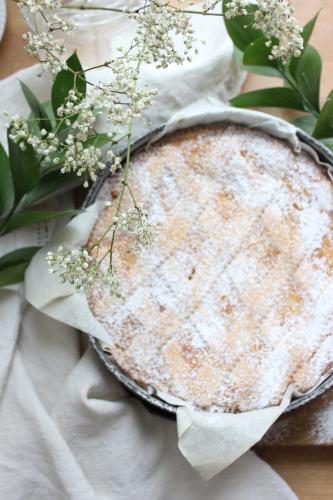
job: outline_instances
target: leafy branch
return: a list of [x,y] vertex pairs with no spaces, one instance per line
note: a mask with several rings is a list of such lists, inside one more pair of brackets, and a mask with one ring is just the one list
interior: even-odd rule
[[226,28],[234,44],[235,58],[247,72],[253,73],[282,79],[283,87],[272,87],[241,94],[230,101],[233,106],[240,107],[275,107],[293,109],[305,113],[294,121],[294,124],[321,141],[333,150],[333,90],[329,95],[325,104],[320,108],[320,87],[322,67],[321,57],[318,52],[309,42],[319,14],[319,12],[304,26],[302,34],[304,45],[300,57],[291,57],[288,62],[284,63],[280,60],[271,58],[269,44],[260,30],[256,30],[251,27],[251,21],[249,16],[240,16],[230,19],[225,19]]
[[[67,217],[77,214],[78,210],[64,210],[58,211],[41,208],[40,203],[83,183],[83,179],[79,178],[75,172],[61,173],[59,166],[51,169],[46,169],[41,157],[26,140],[19,144],[10,138],[11,131],[9,126],[7,139],[8,143],[8,154],[0,143],[0,237],[10,232],[35,223],[56,218]],[[86,85],[84,73],[75,52],[67,61],[68,69],[59,73],[52,86],[52,97],[51,102],[41,103],[33,93],[24,83],[20,81],[22,91],[30,108],[29,122],[35,134],[40,136],[42,130],[56,134],[60,140],[59,149],[60,151],[72,129],[56,119],[56,111],[65,101],[69,91],[75,87],[79,89],[80,95],[84,98],[86,91]],[[0,258],[0,287],[22,281],[27,266],[39,247],[26,247],[11,252]],[[101,144],[111,141],[103,133],[91,139]],[[70,120],[73,125],[77,117],[73,116]]]

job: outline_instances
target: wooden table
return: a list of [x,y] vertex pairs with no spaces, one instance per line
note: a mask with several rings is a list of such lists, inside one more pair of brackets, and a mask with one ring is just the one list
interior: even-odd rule
[[[273,467],[288,483],[302,500],[333,500],[333,389],[327,394],[298,410],[281,418],[256,449],[257,453]],[[320,52],[324,62],[321,100],[324,100],[333,86],[333,29],[333,0],[293,0],[296,10],[296,14],[302,25],[308,20],[321,8],[323,9],[320,15],[313,37],[312,42]],[[31,65],[35,61],[24,52],[21,36],[26,28],[17,7],[11,0],[7,0],[8,10],[8,21],[4,39],[0,46],[0,78],[3,78],[20,69]],[[278,80],[255,75],[249,75],[244,85],[245,91],[279,84]],[[291,118],[293,113],[289,111],[267,109],[267,111],[287,119]]]

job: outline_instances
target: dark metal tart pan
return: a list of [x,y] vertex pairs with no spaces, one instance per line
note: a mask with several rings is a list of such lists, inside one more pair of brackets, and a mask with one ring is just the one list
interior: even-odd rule
[[[177,406],[169,403],[160,398],[153,387],[146,388],[139,385],[118,365],[116,361],[109,352],[104,351],[100,341],[94,337],[90,336],[90,342],[96,352],[103,362],[106,367],[118,380],[123,386],[140,399],[154,412],[170,418],[175,419],[177,410]],[[333,155],[331,151],[322,144],[300,129],[297,129],[297,135],[300,141],[315,152],[319,160],[324,164],[322,168],[326,170],[327,174],[333,183]],[[315,388],[304,395],[298,397],[294,397],[285,411],[288,412],[300,407],[322,394],[333,386],[333,372]],[[95,202],[102,187],[109,174],[108,169],[105,169],[89,190],[82,207],[85,208]],[[139,138],[132,146],[132,154],[142,149],[163,131],[164,125]],[[227,121],[214,123],[219,124],[233,123]],[[122,156],[125,157],[125,150]]]

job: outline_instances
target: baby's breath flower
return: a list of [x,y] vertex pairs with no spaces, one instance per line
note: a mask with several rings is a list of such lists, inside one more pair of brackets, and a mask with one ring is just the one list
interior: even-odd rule
[[92,129],[96,121],[96,116],[94,112],[91,108],[85,106],[85,101],[81,105],[81,110],[72,126],[74,131],[76,132],[76,139],[81,141],[85,141],[87,140]]
[[[93,145],[84,147],[82,142],[73,140],[73,136],[69,136],[67,139],[67,146],[65,150],[63,162],[61,170],[62,173],[70,172],[74,172],[79,176],[85,175],[86,179],[83,186],[88,187],[88,179],[95,181],[97,178],[97,172],[105,168],[105,164],[101,160],[101,150]],[[60,158],[55,158],[54,163],[56,164],[60,162]]]
[[253,3],[249,0],[232,0],[226,4],[226,8],[225,17],[228,19],[238,16],[243,15],[248,15],[247,6]]
[[[57,116],[65,119],[66,126],[71,126],[76,134],[76,139],[80,141],[86,141],[96,121],[97,115],[94,109],[94,105],[91,98],[87,99],[82,97],[82,95],[76,90],[72,89],[69,92],[62,106],[57,109]],[[71,123],[70,118],[75,117],[74,123]]]
[[48,133],[42,130],[41,133],[41,138],[37,137],[39,136],[32,135],[27,139],[27,143],[31,145],[37,153],[45,157],[45,159],[48,159],[50,154],[57,151],[59,145],[59,141],[56,135],[52,132]]
[[29,130],[28,122],[23,118],[19,116],[14,116],[8,125],[9,131],[9,138],[19,145],[22,150],[25,150],[27,144],[31,145],[38,155],[43,156],[45,160],[49,159],[49,155],[57,150],[59,145],[59,141],[56,135],[52,132],[48,133],[45,129],[42,129],[39,136],[32,134]]
[[[137,31],[134,40],[134,44],[137,44],[141,60],[149,64],[153,63],[158,67],[167,68],[171,63],[181,64],[186,60],[190,60],[195,39],[190,16],[180,11],[165,5],[159,5],[152,1],[146,8],[128,16],[137,22]],[[176,49],[174,40],[172,36],[174,34],[181,37],[183,45],[182,53]]]
[[124,295],[121,293],[119,280],[115,271],[111,267],[105,272],[101,269],[100,264],[95,257],[91,256],[87,249],[73,250],[64,249],[61,245],[56,252],[49,251],[46,256],[50,274],[58,273],[61,283],[68,283],[74,286],[75,290],[80,291],[89,289],[91,286],[98,287],[106,287],[109,291],[111,295],[124,300]]
[[52,31],[61,31],[64,33],[71,33],[74,29],[75,27],[74,22],[68,19],[63,19],[61,18],[57,15],[53,15],[51,18],[47,19],[47,24],[48,28]]
[[63,283],[69,283],[74,286],[77,291],[88,287],[95,281],[98,274],[98,267],[96,261],[91,257],[86,249],[74,250],[64,250],[62,246],[59,246],[56,253],[49,251],[46,256],[48,263],[50,273],[59,273],[60,281]]
[[22,8],[25,7],[32,13],[57,9],[61,7],[61,1],[59,0],[17,0],[17,4]]
[[[136,34],[132,42],[131,49],[127,51],[119,47],[119,56],[106,64],[114,76],[113,80],[107,84],[100,83],[90,96],[95,108],[103,107],[107,121],[114,126],[128,126],[132,120],[141,116],[144,109],[152,103],[157,90],[145,84],[138,85],[140,63],[143,62],[164,68],[173,63],[181,64],[185,59],[189,59],[193,47],[194,39],[190,16],[166,6],[159,6],[152,2],[147,4],[145,8],[129,16],[138,24]],[[182,38],[183,44],[183,50],[176,50],[173,34]]]
[[75,89],[70,89],[63,103],[57,110],[57,116],[60,117],[66,117],[75,115],[79,113],[81,109],[81,103],[82,95]]
[[[157,90],[148,87],[148,85],[144,85],[140,90],[137,86],[138,74],[138,70],[131,66],[136,63],[136,59],[125,58],[114,62],[110,67],[115,75],[114,80],[109,84],[105,84],[101,83],[97,89],[95,88],[88,98],[95,108],[102,108],[108,123],[114,127],[123,126],[128,126],[133,119],[141,117],[143,110],[153,102],[153,97],[157,94]],[[119,96],[123,96],[121,101]]]
[[63,43],[53,37],[51,33],[43,33],[34,34],[30,32],[23,35],[23,38],[26,42],[26,51],[31,55],[39,57],[43,69],[49,71],[53,77],[61,70],[66,68],[66,62],[61,59],[65,53],[65,49]]
[[26,147],[26,142],[29,136],[29,129],[28,124],[25,118],[16,115],[12,117],[10,123],[6,126],[9,130],[9,138],[15,143],[19,144],[20,148],[23,149]]
[[[296,19],[293,14],[294,10],[288,0],[257,0],[256,4],[257,8],[253,14],[253,27],[257,29],[262,30],[266,38],[273,39],[277,39],[276,43],[270,43],[271,49],[270,59],[281,59],[285,64],[291,56],[299,57],[303,48],[302,30],[299,26]],[[226,17],[231,18],[240,15],[246,15],[247,11],[246,7],[251,3],[249,0],[232,0],[227,5]]]
[[157,226],[149,221],[147,212],[143,207],[135,206],[120,214],[117,218],[113,217],[113,224],[118,230],[128,234],[134,239],[134,248],[139,249],[143,246],[151,246],[158,232]]
[[124,294],[121,290],[120,283],[118,276],[113,267],[109,267],[107,271],[107,272],[102,274],[101,282],[100,282],[102,286],[107,288],[113,297],[117,298],[123,301],[127,300]]
[[122,160],[120,156],[116,155],[112,150],[108,150],[106,154],[106,160],[109,164],[110,171],[113,175],[114,174],[119,170],[121,169],[121,164]]

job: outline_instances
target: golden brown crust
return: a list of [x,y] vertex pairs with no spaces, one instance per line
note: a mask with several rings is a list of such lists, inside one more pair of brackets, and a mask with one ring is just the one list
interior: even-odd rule
[[[112,352],[119,365],[137,381],[191,402],[202,408],[220,407],[227,411],[245,411],[279,403],[289,383],[295,383],[299,390],[308,390],[332,369],[333,349],[332,325],[333,321],[332,282],[333,258],[333,190],[330,182],[308,154],[294,154],[286,143],[255,130],[230,125],[199,127],[175,133],[132,158],[131,183],[138,199],[143,201],[152,217],[160,226],[160,236],[154,245],[137,253],[127,253],[128,241],[123,235],[118,237],[115,255],[115,263],[128,298],[124,305],[110,298],[106,291],[91,289],[89,300],[91,309],[109,333]],[[112,217],[112,209],[103,211],[91,235],[91,243],[105,230]],[[105,190],[117,197],[117,179],[107,182]]]

